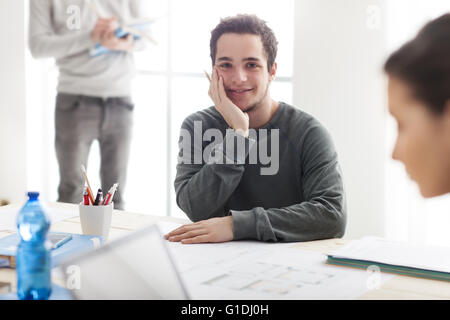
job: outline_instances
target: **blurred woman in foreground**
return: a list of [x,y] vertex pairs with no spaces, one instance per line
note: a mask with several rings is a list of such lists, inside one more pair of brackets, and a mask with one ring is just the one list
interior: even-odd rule
[[396,120],[398,125],[398,135],[392,157],[402,162],[409,176],[418,183],[422,195],[427,198],[445,194],[450,192],[450,12],[426,24],[414,39],[408,42],[390,56],[386,63],[384,68],[389,78],[388,87],[389,111]]

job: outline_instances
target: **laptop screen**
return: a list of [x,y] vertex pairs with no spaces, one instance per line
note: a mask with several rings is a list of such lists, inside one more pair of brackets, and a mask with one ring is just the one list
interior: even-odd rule
[[119,239],[110,242],[96,250],[86,253],[62,264],[66,280],[75,298],[92,300],[103,299],[187,299],[188,295],[183,285],[163,238],[156,225],[152,225]]

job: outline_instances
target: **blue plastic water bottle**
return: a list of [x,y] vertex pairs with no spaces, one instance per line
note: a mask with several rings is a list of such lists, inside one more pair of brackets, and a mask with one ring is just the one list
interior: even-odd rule
[[16,261],[17,283],[17,293],[20,300],[44,300],[49,298],[51,291],[51,274],[50,247],[46,240],[46,237],[50,227],[50,220],[42,208],[39,202],[39,192],[28,192],[29,199],[18,214],[17,220],[18,234],[20,238],[20,242],[17,250]]

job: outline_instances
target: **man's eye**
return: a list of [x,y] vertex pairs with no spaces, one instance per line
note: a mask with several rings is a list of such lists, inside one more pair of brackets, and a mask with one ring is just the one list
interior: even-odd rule
[[255,63],[251,63],[247,64],[248,69],[249,68],[253,68],[251,69],[256,68],[259,66]]
[[231,64],[227,63],[225,63],[218,66],[221,68],[231,68]]

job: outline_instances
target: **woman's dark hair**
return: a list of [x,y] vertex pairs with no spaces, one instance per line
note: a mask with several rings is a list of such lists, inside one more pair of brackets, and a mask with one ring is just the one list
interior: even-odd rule
[[425,103],[434,112],[438,114],[442,114],[446,104],[450,99],[450,12],[440,17],[427,23],[419,32],[415,38],[405,44],[388,58],[385,64],[384,69],[387,74],[398,78],[406,82],[411,88],[416,98]]
[[278,43],[273,32],[266,24],[266,22],[253,15],[240,14],[233,17],[229,17],[222,19],[215,29],[211,32],[210,47],[210,55],[212,60],[212,64],[214,65],[217,51],[217,42],[220,37],[221,36],[226,33],[249,34],[260,36],[267,59],[267,64],[269,73],[274,64],[277,54],[277,45]]

